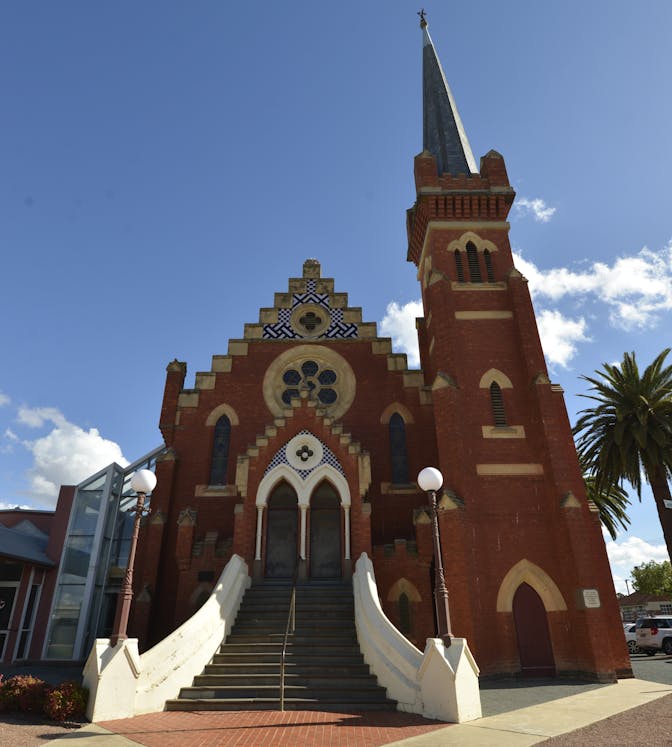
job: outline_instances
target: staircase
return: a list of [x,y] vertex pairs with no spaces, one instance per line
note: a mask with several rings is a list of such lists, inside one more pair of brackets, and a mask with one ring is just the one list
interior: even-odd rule
[[[364,661],[358,646],[354,621],[354,603],[351,585],[340,582],[312,582],[296,585],[296,629],[288,638],[285,672],[285,710],[334,711],[395,710],[396,703],[387,699],[385,689],[380,687]],[[202,674],[194,678],[193,686],[182,688],[178,698],[166,702],[166,710],[278,710],[280,706],[280,661],[292,589],[288,583],[265,581],[252,586],[247,590],[231,634]]]

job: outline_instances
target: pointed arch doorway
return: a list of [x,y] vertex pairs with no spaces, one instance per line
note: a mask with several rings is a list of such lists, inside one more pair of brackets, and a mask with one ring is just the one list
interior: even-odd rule
[[342,577],[341,524],[341,501],[339,495],[331,484],[324,480],[312,494],[310,502],[310,577],[318,579],[337,578]]
[[265,576],[271,578],[291,578],[294,574],[296,567],[298,551],[298,500],[296,492],[288,483],[283,481],[274,488],[268,500],[268,515],[267,520]]
[[[279,464],[266,472],[259,484],[255,500],[257,519],[253,573],[256,578],[267,576],[279,578],[291,578],[299,557],[299,577],[333,578],[351,575],[350,526],[351,493],[349,485],[342,472],[330,464],[320,464],[305,477],[289,464]],[[311,553],[313,557],[313,574],[309,573]],[[289,548],[293,549],[293,563],[289,558]],[[325,540],[325,547],[319,540],[319,536]]]
[[512,609],[518,645],[521,668],[522,677],[550,677],[555,676],[556,670],[546,611],[543,601],[534,589],[528,583],[523,583],[518,586],[513,598]]

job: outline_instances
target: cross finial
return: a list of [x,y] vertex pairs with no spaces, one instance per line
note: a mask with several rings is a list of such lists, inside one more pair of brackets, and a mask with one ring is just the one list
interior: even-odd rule
[[423,29],[427,27],[426,15],[426,11],[422,7],[421,9],[417,14],[420,18],[420,27]]

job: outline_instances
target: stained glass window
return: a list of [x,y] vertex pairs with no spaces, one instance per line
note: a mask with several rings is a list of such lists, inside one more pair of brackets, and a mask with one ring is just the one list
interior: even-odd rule
[[389,424],[389,429],[392,475],[392,484],[409,484],[409,476],[405,427],[405,422],[400,414],[395,413],[390,417]]
[[231,426],[231,422],[227,416],[223,415],[218,420],[215,426],[211,465],[210,485],[222,485],[226,484],[229,450]]

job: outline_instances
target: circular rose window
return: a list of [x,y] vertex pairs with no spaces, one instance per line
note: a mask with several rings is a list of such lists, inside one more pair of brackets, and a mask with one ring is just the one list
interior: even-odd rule
[[282,394],[282,401],[287,405],[291,405],[291,399],[300,396],[302,390],[307,390],[308,396],[316,398],[320,403],[326,406],[332,405],[338,400],[338,393],[335,387],[338,378],[337,374],[332,368],[322,367],[314,360],[306,360],[298,367],[290,367],[283,373],[282,380],[286,387]]
[[290,406],[293,399],[305,397],[315,401],[332,416],[339,417],[348,410],[355,396],[355,377],[351,367],[343,357],[328,348],[318,345],[299,345],[278,356],[268,369],[264,378],[264,397],[269,408],[276,415],[281,416],[284,409]]

